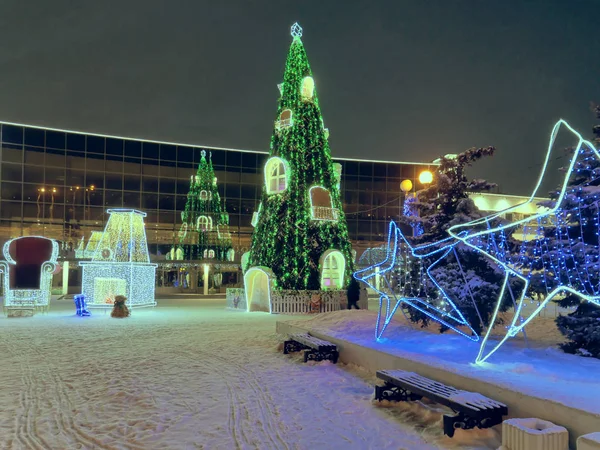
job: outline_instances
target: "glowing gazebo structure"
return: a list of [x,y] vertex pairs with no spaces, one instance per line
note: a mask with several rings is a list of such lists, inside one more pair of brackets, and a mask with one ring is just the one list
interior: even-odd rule
[[89,308],[112,308],[116,294],[127,296],[127,306],[133,308],[138,307],[155,306],[155,276],[157,264],[150,263],[144,221],[146,213],[132,209],[108,209],[110,216],[91,261],[83,261],[79,263],[82,267],[82,290]]

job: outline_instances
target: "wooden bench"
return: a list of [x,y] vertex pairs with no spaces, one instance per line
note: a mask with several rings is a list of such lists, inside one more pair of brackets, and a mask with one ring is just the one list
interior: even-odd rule
[[304,362],[311,361],[331,360],[334,364],[337,363],[339,354],[336,345],[306,333],[304,334],[298,334],[290,335],[288,340],[284,341],[283,353],[286,354],[302,350],[306,350],[304,354]]
[[444,434],[453,437],[455,429],[488,428],[503,422],[501,417],[508,414],[508,409],[506,405],[488,398],[478,393],[459,390],[411,372],[400,370],[377,371],[377,377],[385,382],[384,386],[375,386],[375,398],[379,401],[383,400],[404,401],[412,401],[419,400],[424,397],[450,408],[457,413],[453,416],[449,415],[443,415]]

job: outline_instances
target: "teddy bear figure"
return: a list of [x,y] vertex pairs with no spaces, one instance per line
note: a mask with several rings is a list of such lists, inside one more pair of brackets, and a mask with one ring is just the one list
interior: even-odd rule
[[129,317],[130,313],[129,309],[125,304],[127,298],[122,295],[116,295],[115,298],[113,309],[111,313],[111,317],[116,318],[122,318]]

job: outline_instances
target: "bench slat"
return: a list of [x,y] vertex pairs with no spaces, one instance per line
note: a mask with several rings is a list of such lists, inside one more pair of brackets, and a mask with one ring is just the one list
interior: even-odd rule
[[297,334],[295,335],[290,335],[290,339],[318,350],[319,351],[323,351],[334,350],[337,348],[336,345],[329,342],[307,334]]
[[439,403],[452,408],[460,410],[471,415],[488,411],[498,410],[507,415],[507,409],[506,405],[486,397],[480,394],[461,390],[443,384],[414,373],[401,370],[377,371],[377,377],[387,382],[409,390],[414,393],[432,399]]

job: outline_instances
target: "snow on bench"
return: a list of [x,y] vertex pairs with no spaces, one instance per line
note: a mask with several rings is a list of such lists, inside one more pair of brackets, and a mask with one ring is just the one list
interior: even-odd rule
[[455,428],[470,429],[475,427],[482,428],[487,428],[502,423],[502,416],[508,413],[506,405],[486,397],[478,393],[463,391],[414,373],[401,370],[385,370],[377,372],[377,377],[385,382],[384,386],[375,386],[375,396],[376,400],[414,401],[426,397],[457,412],[455,416],[444,415],[444,434],[453,437]]
[[304,362],[311,360],[317,361],[326,360],[330,360],[335,364],[337,361],[339,354],[336,345],[324,340],[318,338],[307,333],[299,334],[290,335],[288,340],[284,342],[283,354],[286,354],[302,350],[306,350],[304,354]]

